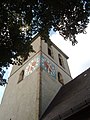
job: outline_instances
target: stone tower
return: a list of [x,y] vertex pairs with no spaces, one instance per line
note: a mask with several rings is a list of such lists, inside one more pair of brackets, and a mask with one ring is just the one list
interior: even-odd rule
[[46,44],[44,40],[41,40],[41,37],[38,35],[33,38],[32,43],[33,47],[36,52],[34,53],[30,53],[30,56],[26,61],[25,60],[21,66],[13,66],[9,79],[9,82],[6,88],[2,101],[0,108],[0,119],[3,120],[39,120],[57,93],[61,87],[63,85],[70,81],[72,79],[71,76],[68,65],[67,61],[68,57],[53,43],[51,41],[51,46],[48,46],[47,43]]

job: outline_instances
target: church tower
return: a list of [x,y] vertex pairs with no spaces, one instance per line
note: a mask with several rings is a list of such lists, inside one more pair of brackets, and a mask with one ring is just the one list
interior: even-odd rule
[[38,35],[33,38],[32,43],[35,53],[30,53],[30,57],[25,61],[24,61],[22,65],[18,66],[13,66],[9,79],[9,82],[7,86],[3,97],[2,102],[0,106],[0,119],[3,120],[39,120],[57,93],[61,87],[72,79],[71,76],[68,65],[67,61],[68,57],[53,43],[51,41],[51,46],[47,46],[49,45],[43,40],[40,39],[42,38]]

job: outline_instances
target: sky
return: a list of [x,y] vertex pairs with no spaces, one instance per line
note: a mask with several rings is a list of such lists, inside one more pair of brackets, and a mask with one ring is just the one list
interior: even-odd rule
[[90,67],[90,52],[89,54],[90,50],[90,25],[89,23],[87,30],[86,28],[87,34],[79,34],[76,38],[78,42],[75,46],[72,46],[72,44],[69,40],[67,41],[66,41],[60,36],[58,32],[55,33],[57,34],[51,34],[51,39],[64,53],[69,57],[68,62],[68,63],[70,70],[72,78],[74,78],[83,72]]
[[[77,44],[74,46],[71,45],[73,44],[69,41],[66,41],[60,36],[58,32],[55,33],[51,32],[51,37],[50,37],[53,42],[69,57],[68,62],[68,63],[70,70],[72,78],[74,78],[86,70],[90,67],[90,52],[89,54],[90,50],[90,25],[89,23],[87,30],[86,28],[87,34],[81,34],[77,36],[78,44]],[[0,86],[0,102],[1,104],[2,97],[6,87],[4,87]],[[6,72],[5,76],[4,77],[8,79],[12,67],[10,67]]]

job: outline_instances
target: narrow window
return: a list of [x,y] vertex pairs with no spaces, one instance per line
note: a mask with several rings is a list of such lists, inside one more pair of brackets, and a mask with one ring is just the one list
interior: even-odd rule
[[52,47],[49,46],[48,49],[48,55],[50,55],[53,59],[53,52]]
[[24,77],[24,70],[22,70],[19,76],[19,78],[18,83],[22,81]]
[[58,55],[59,63],[63,68],[64,66],[64,64],[62,56],[59,54]]
[[24,56],[24,60],[25,62],[28,58],[28,55]]
[[51,50],[52,49],[48,48],[48,53],[51,57]]
[[62,76],[60,72],[58,72],[58,80],[63,86],[64,84],[64,82]]
[[22,63],[23,63],[28,59],[28,55],[25,55],[22,59]]

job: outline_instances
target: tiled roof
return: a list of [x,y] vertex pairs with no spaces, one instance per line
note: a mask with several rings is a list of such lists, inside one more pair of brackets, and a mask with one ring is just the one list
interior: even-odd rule
[[63,118],[64,117],[65,117],[69,116],[78,111],[90,105],[90,68],[84,72],[74,79],[62,87],[57,94],[51,103],[42,117],[41,120],[50,120],[54,118],[54,117],[59,115],[59,116]]

